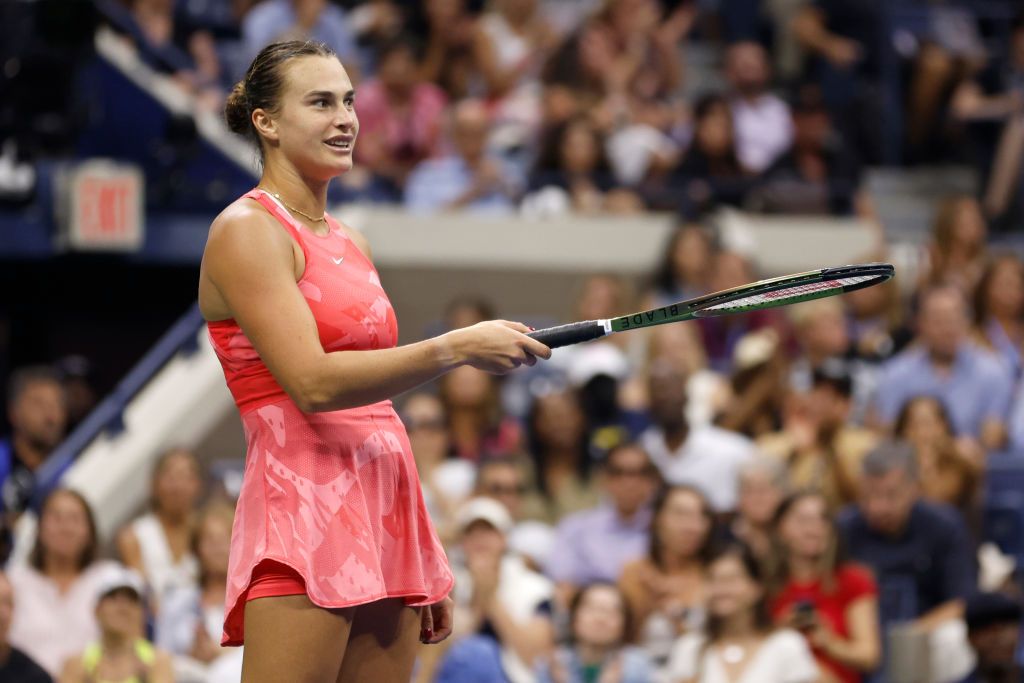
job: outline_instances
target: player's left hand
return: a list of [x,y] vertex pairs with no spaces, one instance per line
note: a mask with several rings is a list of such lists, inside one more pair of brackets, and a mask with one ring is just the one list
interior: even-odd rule
[[451,634],[453,626],[453,601],[449,595],[440,602],[421,608],[421,630],[420,639],[423,644],[437,644],[444,640]]

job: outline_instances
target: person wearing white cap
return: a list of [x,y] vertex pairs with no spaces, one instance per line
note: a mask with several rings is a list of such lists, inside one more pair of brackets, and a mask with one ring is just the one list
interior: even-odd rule
[[81,653],[68,660],[59,679],[61,683],[172,683],[174,679],[169,655],[155,647],[143,637],[145,612],[144,607],[145,583],[141,576],[133,570],[117,565],[113,565],[105,569],[98,582],[95,611],[100,630],[100,640],[91,644]]
[[462,636],[449,650],[441,664],[435,679],[438,683],[464,683],[507,680],[513,683],[524,683],[535,680],[532,670],[539,658],[553,650],[554,630],[550,616],[553,584],[540,574],[529,569],[521,557],[507,552],[506,536],[514,522],[501,502],[489,498],[477,497],[465,502],[456,516],[462,534],[460,558],[453,557],[456,576],[456,637]]

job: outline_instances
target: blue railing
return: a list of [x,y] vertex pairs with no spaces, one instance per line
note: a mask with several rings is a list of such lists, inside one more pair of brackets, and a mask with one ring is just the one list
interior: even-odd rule
[[124,430],[123,414],[127,406],[158,372],[179,353],[189,355],[198,351],[198,333],[204,322],[197,302],[183,315],[175,323],[129,372],[110,394],[106,396],[56,449],[37,471],[37,487],[31,506],[37,510],[45,495],[60,484],[60,480],[73,464],[78,455],[102,434],[115,435]]

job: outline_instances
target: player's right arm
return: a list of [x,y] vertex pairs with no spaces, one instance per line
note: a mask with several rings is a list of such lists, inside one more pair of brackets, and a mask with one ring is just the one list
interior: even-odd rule
[[315,320],[296,283],[293,241],[270,214],[240,201],[218,216],[211,228],[203,260],[203,271],[276,380],[302,410],[312,412],[336,410],[374,403],[407,391],[464,363],[497,374],[551,356],[548,347],[526,336],[529,329],[518,322],[490,321],[409,345],[387,349],[325,352],[320,343]]

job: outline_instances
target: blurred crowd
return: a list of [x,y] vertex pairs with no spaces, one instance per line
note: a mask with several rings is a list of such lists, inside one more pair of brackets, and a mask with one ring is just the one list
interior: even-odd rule
[[423,2],[318,0],[104,0],[107,14],[127,14],[116,23],[155,67],[168,71],[207,108],[217,110],[260,48],[275,40],[306,37],[324,41],[338,52],[357,86],[356,108],[362,123],[355,170],[341,179],[352,199],[398,203],[418,212],[458,208],[487,212],[523,211],[531,215],[668,210],[693,218],[722,204],[768,213],[873,215],[861,183],[864,165],[956,162],[976,167],[984,185],[983,210],[989,219],[1017,215],[1024,134],[1024,21],[1011,22],[1014,3],[846,0],[427,0]]
[[[992,468],[1024,467],[1024,383],[1020,382],[1024,339],[1024,261],[1016,254],[990,252],[982,207],[972,196],[952,196],[940,208],[919,276],[789,308],[664,326],[557,350],[551,360],[501,378],[464,366],[395,402],[408,430],[428,507],[456,570],[456,634],[441,647],[423,646],[416,681],[680,682],[1018,681],[1023,535],[991,537]],[[238,681],[239,651],[219,648],[234,488],[211,476],[189,450],[172,449],[155,462],[149,509],[111,538],[98,538],[88,502],[73,490],[39,491],[34,475],[67,431],[75,377],[52,367],[26,367],[14,372],[8,392],[11,435],[0,443],[0,489],[6,523],[28,509],[39,510],[37,538],[15,543],[0,590],[0,680],[137,680]],[[758,279],[757,262],[724,246],[707,226],[681,222],[649,277],[639,284],[605,272],[582,279],[569,320],[605,318]],[[451,301],[440,324],[455,329],[501,315],[490,302],[468,297]],[[1019,492],[1008,512],[1017,530],[1024,528]],[[34,678],[7,677],[29,668],[28,657],[44,669]]]

